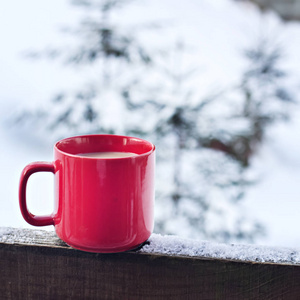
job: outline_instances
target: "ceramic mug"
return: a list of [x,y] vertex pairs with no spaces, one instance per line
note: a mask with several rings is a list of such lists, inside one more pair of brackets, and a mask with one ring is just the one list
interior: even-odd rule
[[[33,162],[25,167],[20,178],[19,195],[19,202],[21,211],[24,218],[29,224],[36,226],[54,225],[58,237],[74,248],[84,251],[106,253],[126,251],[137,247],[147,240],[152,232],[154,223],[154,182],[155,160],[155,146],[149,142],[135,137],[112,135],[83,135],[64,139],[56,143],[54,147],[54,162]],[[55,204],[53,213],[46,216],[35,216],[28,210],[26,200],[26,185],[31,174],[43,171],[54,173]],[[134,153],[134,156],[101,158],[85,156],[85,154],[95,152],[127,152]]]

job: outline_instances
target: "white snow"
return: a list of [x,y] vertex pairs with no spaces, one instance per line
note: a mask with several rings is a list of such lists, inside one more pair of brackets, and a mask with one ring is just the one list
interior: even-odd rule
[[193,257],[200,257],[220,259],[225,259],[243,261],[260,262],[279,263],[300,264],[300,247],[296,248],[251,245],[233,244],[226,244],[183,238],[177,236],[154,234],[148,239],[149,244],[144,245],[140,252],[145,253],[151,253],[186,256]]
[[[58,33],[56,29],[65,24],[75,22],[80,18],[81,12],[73,7],[69,6],[67,1],[54,0],[48,3],[35,0],[19,1],[0,1],[0,27],[1,45],[0,68],[0,115],[1,163],[0,183],[0,226],[31,227],[23,220],[18,207],[18,181],[22,169],[28,162],[42,160],[51,161],[53,141],[50,137],[46,145],[41,145],[37,141],[38,128],[28,136],[25,128],[22,130],[7,124],[7,118],[22,106],[34,106],[38,102],[48,101],[48,97],[62,88],[74,86],[79,79],[73,70],[66,70],[58,63],[40,61],[35,63],[24,59],[21,54],[28,49],[42,49],[47,45],[64,44],[66,38]],[[289,81],[298,99],[300,94],[300,59],[300,24],[295,22],[285,24],[273,13],[261,15],[257,8],[250,4],[243,4],[228,0],[208,1],[186,1],[152,1],[138,2],[123,15],[125,21],[131,14],[133,22],[158,20],[167,20],[168,27],[164,31],[162,40],[152,41],[153,45],[162,42],[166,43],[183,37],[194,52],[187,64],[192,63],[192,59],[197,58],[196,64],[201,66],[201,88],[204,94],[212,88],[222,88],[234,83],[244,66],[241,56],[241,51],[266,35],[284,46],[285,58],[283,64],[291,76]],[[268,236],[258,242],[265,245],[300,246],[299,216],[300,206],[300,153],[300,109],[296,106],[292,114],[292,121],[275,127],[268,133],[268,140],[254,160],[253,172],[260,174],[261,182],[251,188],[243,204],[247,212],[256,217],[267,226]],[[231,255],[274,262],[279,259],[299,261],[299,250],[275,250],[271,247],[249,246],[247,251],[241,246],[224,245],[207,242],[200,242],[166,236],[163,243],[172,244],[174,249],[184,255],[200,252],[204,255],[208,255],[209,250],[215,248],[213,252],[227,258]],[[35,214],[46,214],[51,212],[53,199],[53,183],[51,174],[40,174],[31,178],[28,189],[29,206]],[[166,251],[160,242],[161,236],[153,234],[149,246],[145,246],[142,251]]]
[[[247,262],[275,263],[288,264],[300,264],[300,247],[295,248],[289,247],[277,247],[253,245],[233,244],[225,244],[206,241],[183,238],[178,236],[154,234],[152,234],[144,246],[138,252],[149,254],[154,254],[176,256],[233,260]],[[11,244],[33,245],[59,247],[66,247],[67,245],[58,238],[54,232],[48,232],[44,230],[34,230],[24,229],[20,230],[15,228],[0,228],[0,243]]]
[[21,228],[21,229],[9,227],[0,227],[0,243],[11,244],[35,245],[41,245],[54,246],[53,243],[55,243],[55,247],[59,245],[64,245],[64,243],[58,238],[54,232],[43,230],[37,230],[27,229]]

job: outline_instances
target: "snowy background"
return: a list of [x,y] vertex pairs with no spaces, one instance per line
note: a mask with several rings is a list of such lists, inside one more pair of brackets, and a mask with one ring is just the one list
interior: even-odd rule
[[[1,152],[0,226],[31,227],[22,219],[18,206],[18,183],[21,170],[28,162],[42,160],[51,161],[53,141],[51,137],[47,143],[39,143],[36,137],[40,128],[29,134],[25,128],[21,129],[10,122],[10,118],[19,107],[32,107],[46,100],[60,88],[76,85],[79,79],[72,69],[63,68],[61,64],[42,60],[34,62],[24,58],[25,51],[29,49],[43,49],[48,45],[60,45],[66,42],[63,36],[59,34],[59,29],[64,25],[78,22],[82,12],[77,8],[69,5],[68,1],[55,0],[43,2],[35,0],[19,1],[0,1],[0,35],[1,39],[0,58],[0,84],[1,122],[0,126]],[[124,14],[124,19],[145,20],[166,20],[169,25],[162,38],[164,42],[183,38],[199,52],[197,64],[201,66],[206,75],[201,87],[205,91],[215,86],[224,87],[235,83],[245,65],[239,52],[263,37],[271,38],[283,46],[285,56],[283,61],[284,67],[288,72],[292,89],[296,99],[300,99],[300,23],[293,22],[283,23],[275,13],[262,14],[255,6],[245,3],[237,3],[229,0],[175,1],[168,0],[164,1],[140,1]],[[260,220],[267,228],[267,237],[256,242],[263,245],[300,246],[299,216],[300,206],[300,137],[300,107],[294,106],[290,122],[278,124],[269,130],[267,140],[253,162],[253,172],[259,174],[260,182],[249,189],[243,204],[247,212]],[[46,214],[52,210],[53,194],[53,179],[51,174],[40,174],[31,178],[28,189],[29,206],[34,214]]]

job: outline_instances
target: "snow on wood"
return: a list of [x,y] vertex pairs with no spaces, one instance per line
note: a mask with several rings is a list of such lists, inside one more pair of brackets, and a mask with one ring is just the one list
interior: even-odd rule
[[0,243],[22,245],[33,245],[51,247],[70,247],[67,245],[56,236],[55,232],[51,231],[32,229],[17,228],[5,227],[0,227]]
[[157,253],[171,255],[179,255],[195,257],[202,257],[220,259],[225,259],[243,261],[260,262],[277,263],[300,264],[300,248],[291,248],[275,247],[255,245],[227,244],[181,238],[177,236],[164,236],[157,234],[152,234],[149,240],[149,244],[146,244],[140,251],[144,253]]
[[[174,256],[181,256],[197,258],[203,258],[220,259],[262,263],[268,263],[291,264],[300,265],[300,248],[291,248],[275,247],[255,245],[227,244],[216,243],[207,241],[195,240],[183,238],[176,236],[164,236],[157,234],[152,234],[147,243],[137,252],[148,254],[154,254]],[[0,244],[33,245],[48,247],[71,249],[73,249],[59,239],[53,231],[30,229],[0,228]]]

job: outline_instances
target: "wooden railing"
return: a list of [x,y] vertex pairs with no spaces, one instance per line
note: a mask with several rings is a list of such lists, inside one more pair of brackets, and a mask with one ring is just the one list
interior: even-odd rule
[[[0,228],[0,299],[139,299],[289,299],[300,299],[300,251],[290,249],[290,257],[295,258],[290,262],[283,258],[280,263],[268,262],[263,262],[261,257],[252,261],[245,261],[241,259],[223,259],[218,257],[212,258],[202,251],[202,256],[189,256],[173,253],[167,249],[168,245],[168,239],[164,247],[162,237],[160,246],[163,250],[156,254],[151,245],[152,241],[150,237],[150,245],[145,246],[148,250],[140,250],[116,254],[99,254],[83,252],[72,249],[57,238],[54,232],[24,229]],[[234,250],[235,245],[228,245],[228,249]]]

